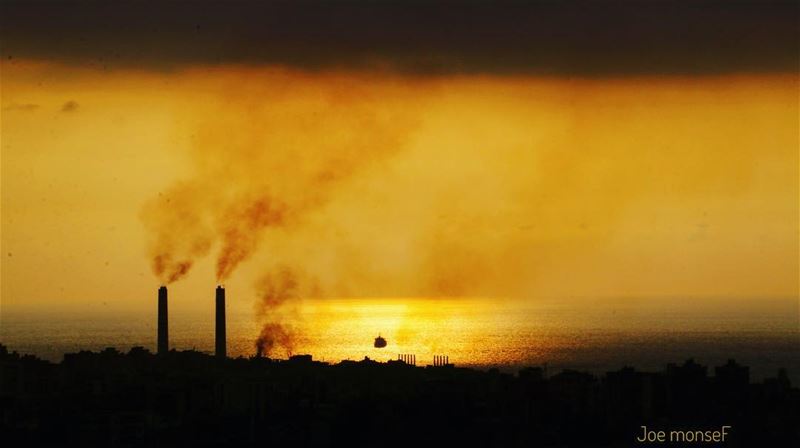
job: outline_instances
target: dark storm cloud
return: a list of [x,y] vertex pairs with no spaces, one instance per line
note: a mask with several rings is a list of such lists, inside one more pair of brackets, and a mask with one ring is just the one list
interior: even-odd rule
[[677,0],[489,2],[485,1],[327,1],[319,0],[210,2],[80,1],[66,2],[16,0],[2,2],[3,57],[41,58],[73,63],[98,63],[112,67],[170,69],[187,65],[229,63],[256,64],[280,64],[309,69],[340,68],[378,68],[414,73],[533,73],[567,75],[694,74],[744,72],[796,72],[798,67],[798,1]]

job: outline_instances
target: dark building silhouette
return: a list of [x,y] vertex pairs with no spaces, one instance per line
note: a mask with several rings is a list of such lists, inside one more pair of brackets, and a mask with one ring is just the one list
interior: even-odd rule
[[750,383],[749,371],[749,367],[737,364],[734,359],[729,359],[726,365],[715,367],[715,374],[716,382],[721,386],[728,389],[740,389]]
[[168,294],[166,286],[161,286],[158,291],[158,299],[157,344],[157,354],[163,354],[167,353],[169,349],[168,336]]
[[225,290],[221,285],[216,287],[216,313],[215,336],[215,353],[218,358],[226,358],[226,327],[225,304]]
[[[522,369],[516,375],[494,369],[485,371],[460,367],[416,367],[398,359],[384,363],[369,359],[331,364],[313,360],[311,355],[296,355],[285,361],[264,357],[221,359],[195,351],[171,351],[159,357],[140,347],[124,353],[114,349],[66,354],[59,365],[10,351],[0,344],[0,445],[14,447],[239,447],[243,446],[376,447],[434,446],[487,447],[614,447],[651,446],[634,442],[644,424],[654,431],[676,429],[718,431],[727,426],[728,438],[722,443],[698,443],[691,446],[723,446],[727,448],[800,446],[800,390],[792,385],[785,371],[760,383],[744,382],[747,367],[730,362],[708,377],[706,367],[691,361],[659,372],[643,372],[628,367],[600,376],[568,369],[549,377],[539,367]],[[698,385],[705,392],[696,396]]]

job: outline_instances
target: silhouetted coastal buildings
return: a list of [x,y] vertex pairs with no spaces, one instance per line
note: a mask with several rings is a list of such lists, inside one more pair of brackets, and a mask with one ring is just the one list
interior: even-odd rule
[[196,351],[171,351],[159,357],[140,347],[123,354],[112,348],[97,353],[84,351],[66,355],[59,365],[11,352],[0,344],[0,438],[14,446],[404,446],[408,444],[450,446],[634,446],[642,425],[661,430],[716,430],[727,424],[730,436],[723,446],[795,446],[800,437],[800,390],[791,386],[785,371],[761,383],[750,383],[748,368],[731,361],[714,369],[714,377],[693,360],[667,366],[663,372],[640,372],[628,366],[600,377],[569,369],[550,376],[540,367],[523,368],[516,375],[457,367],[451,364],[417,367],[400,359],[384,363],[367,359],[330,364],[314,361],[310,355],[298,355],[284,361],[258,357],[222,360]]

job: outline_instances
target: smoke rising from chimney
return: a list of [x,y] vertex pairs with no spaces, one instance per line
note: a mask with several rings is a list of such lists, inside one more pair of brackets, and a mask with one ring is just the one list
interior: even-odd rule
[[321,79],[277,71],[268,71],[261,82],[242,90],[240,81],[225,80],[225,94],[204,113],[194,113],[190,158],[195,168],[191,175],[145,205],[142,214],[149,240],[148,246],[154,273],[164,282],[171,283],[186,275],[198,259],[208,254],[216,246],[216,275],[219,282],[228,280],[239,264],[254,255],[266,229],[281,227],[291,232],[309,213],[325,205],[341,183],[366,168],[372,168],[400,150],[415,120],[413,116],[418,107],[386,109],[385,101],[399,101],[402,90],[367,84],[348,77]]
[[256,353],[257,357],[268,356],[275,353],[277,348],[281,348],[285,350],[286,356],[290,357],[294,352],[296,341],[298,335],[296,331],[286,324],[273,322],[269,322],[264,324],[256,341]]
[[148,248],[151,258],[152,271],[162,283],[170,284],[184,277],[197,259],[206,255],[212,247],[213,233],[207,222],[207,211],[202,190],[197,183],[183,183],[175,185],[146,204],[141,213],[149,241]]
[[[248,262],[265,275],[256,284],[256,314],[264,329],[257,345],[265,354],[298,346],[288,324],[292,304],[305,297],[394,296],[568,297],[701,290],[708,284],[688,271],[672,271],[683,277],[666,279],[661,272],[678,264],[669,251],[700,223],[715,220],[720,229],[749,204],[740,197],[748,191],[760,154],[759,135],[776,135],[776,160],[789,160],[793,125],[776,112],[774,122],[760,119],[766,111],[796,110],[796,101],[786,93],[796,84],[784,82],[768,96],[743,80],[637,81],[627,82],[467,77],[427,78],[229,68],[197,76],[195,90],[209,92],[201,106],[192,96],[178,129],[187,135],[191,169],[175,184],[145,206],[143,214],[154,273],[167,284],[188,274],[198,259],[213,254],[219,282],[232,278]],[[734,226],[714,239],[694,240],[681,257],[712,262],[746,231]],[[717,217],[698,206],[709,193],[720,199]],[[759,119],[758,129],[729,125]],[[643,252],[652,263],[640,269]]]
[[255,285],[258,298],[255,305],[256,320],[260,324],[262,329],[255,343],[257,356],[273,356],[280,354],[291,355],[298,343],[302,340],[302,336],[286,321],[295,320],[299,317],[298,307],[300,300],[304,297],[318,296],[322,294],[313,280],[300,274],[286,265],[279,265],[263,274],[257,281]]
[[225,213],[225,219],[221,220],[219,231],[221,242],[217,263],[217,281],[221,282],[227,279],[239,263],[248,258],[256,249],[262,232],[265,227],[282,225],[286,207],[268,197],[260,197],[251,201],[233,206]]
[[[193,127],[190,158],[194,163],[194,171],[190,176],[147,204],[142,214],[149,237],[149,249],[155,274],[166,283],[178,280],[187,274],[198,259],[213,251],[216,255],[216,276],[219,283],[228,280],[240,265],[254,255],[270,231],[288,238],[304,226],[308,217],[324,208],[344,183],[365,170],[375,169],[402,150],[421,110],[419,101],[403,101],[406,107],[386,107],[401,100],[406,91],[402,85],[365,83],[347,76],[316,77],[269,70],[262,81],[243,89],[240,80],[228,80],[220,100],[205,113],[198,113]],[[318,282],[300,289],[298,273],[282,264],[283,256],[276,252],[269,268],[256,285],[258,319],[263,328],[256,344],[259,352],[266,355],[293,350],[299,336],[283,321],[289,316],[296,315],[294,302],[301,294],[319,294]],[[275,246],[265,248],[268,253],[275,251]]]

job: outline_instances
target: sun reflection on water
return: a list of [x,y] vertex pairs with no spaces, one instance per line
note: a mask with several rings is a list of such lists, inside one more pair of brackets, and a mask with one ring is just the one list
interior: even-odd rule
[[[498,305],[497,301],[477,299],[398,299],[352,299],[307,301],[301,305],[297,317],[288,322],[303,335],[296,348],[296,352],[311,353],[318,359],[337,361],[345,359],[358,360],[366,357],[381,361],[395,359],[398,354],[416,354],[418,364],[430,363],[434,355],[448,355],[452,362],[486,364],[498,364],[520,356],[541,355],[546,353],[546,347],[535,343],[524,329],[535,323],[532,319],[535,315],[523,313],[511,306]],[[374,348],[373,341],[379,334],[389,342],[385,348]],[[285,351],[276,353],[280,357],[290,355]]]
[[[585,301],[572,306],[556,301],[521,301],[490,299],[468,299],[382,298],[378,299],[324,299],[300,301],[287,322],[300,336],[292,354],[310,354],[317,360],[335,363],[345,359],[360,360],[366,357],[380,361],[396,359],[398,354],[415,354],[418,365],[432,364],[433,355],[445,355],[458,366],[497,367],[510,369],[547,363],[552,369],[571,368],[602,371],[632,364],[643,369],[661,369],[665,363],[693,358],[715,366],[731,357],[752,367],[754,376],[774,375],[777,368],[799,365],[800,326],[797,299],[761,299],[734,303],[729,299],[699,301],[690,299]],[[149,312],[96,316],[60,314],[56,315],[3,313],[0,341],[11,349],[59,361],[65,353],[116,347],[124,352],[137,345],[155,350],[155,309]],[[213,354],[214,346],[214,320],[213,307],[202,313],[187,313],[173,308],[170,315],[170,347],[179,350],[193,349]],[[261,329],[247,308],[232,309],[228,316],[228,355],[249,357],[255,355],[255,340]],[[373,346],[374,338],[380,334],[389,342],[382,350]],[[278,351],[272,357],[285,358],[290,354]]]

